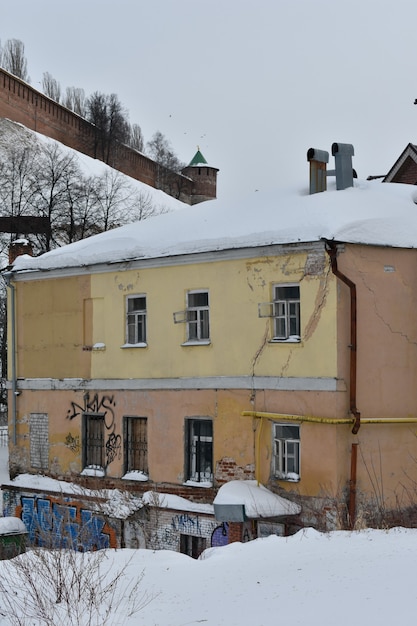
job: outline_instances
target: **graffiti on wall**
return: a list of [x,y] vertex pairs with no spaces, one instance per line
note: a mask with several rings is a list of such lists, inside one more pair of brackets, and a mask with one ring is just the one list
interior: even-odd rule
[[80,438],[78,435],[74,436],[69,432],[65,439],[65,444],[72,452],[77,453],[80,451]]
[[103,517],[85,508],[81,503],[73,502],[65,502],[52,497],[21,496],[21,503],[16,508],[16,516],[20,517],[27,528],[29,542],[33,545],[58,548],[73,548],[81,551],[101,549],[111,547],[116,547],[116,536],[115,531],[106,521]]
[[[78,416],[89,413],[102,415],[104,420],[104,424],[107,434],[105,444],[106,467],[117,458],[120,459],[122,452],[122,439],[120,434],[116,433],[116,424],[115,413],[116,403],[114,395],[100,394],[96,393],[90,397],[90,393],[86,392],[83,397],[83,402],[81,405],[71,400],[70,407],[67,412],[67,419],[72,420]],[[66,446],[68,444],[66,439]]]
[[229,526],[228,522],[223,522],[222,524],[216,527],[212,534],[211,539],[211,547],[220,547],[228,544],[229,540],[228,532]]
[[171,524],[172,529],[180,532],[185,534],[196,535],[200,535],[201,533],[200,523],[198,515],[196,516],[190,516],[187,512],[182,514],[178,514],[172,517]]
[[71,407],[67,412],[67,419],[71,420],[80,415],[87,413],[105,414],[105,417],[108,413],[114,417],[114,409],[116,405],[114,395],[108,395],[104,394],[100,397],[99,393],[95,393],[90,399],[90,394],[86,392],[83,398],[84,401],[82,405],[75,402],[71,401]]

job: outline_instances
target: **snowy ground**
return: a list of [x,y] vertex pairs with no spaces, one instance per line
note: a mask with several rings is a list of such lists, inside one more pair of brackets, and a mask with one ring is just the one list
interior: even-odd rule
[[[213,626],[270,626],[278,624],[319,626],[366,626],[377,623],[381,626],[392,626],[400,617],[403,624],[414,624],[417,593],[415,574],[417,558],[417,530],[397,528],[389,531],[375,530],[321,534],[311,529],[306,529],[291,537],[271,537],[244,544],[236,544],[207,550],[199,561],[171,551],[129,550],[108,550],[106,560],[114,570],[125,569],[121,590],[128,589],[130,581],[135,581],[143,574],[139,592],[153,599],[138,613],[130,617],[121,609],[107,622],[112,626],[188,626],[202,624]],[[0,566],[0,580],[12,580],[14,575],[9,561],[1,561]],[[7,448],[0,448],[0,476],[7,481]],[[1,615],[3,601],[0,593],[0,626],[11,624]],[[69,623],[63,618],[59,623],[65,626]],[[31,625],[42,623],[30,621]]]
[[[9,480],[8,463],[8,446],[0,446],[0,485]],[[0,490],[0,515],[2,514],[3,504]]]

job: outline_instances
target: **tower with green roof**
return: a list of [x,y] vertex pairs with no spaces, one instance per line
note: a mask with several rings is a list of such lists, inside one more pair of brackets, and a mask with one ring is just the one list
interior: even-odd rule
[[199,148],[188,165],[182,170],[182,174],[192,181],[191,204],[195,204],[216,198],[217,186],[217,175],[218,169],[209,165],[201,152]]

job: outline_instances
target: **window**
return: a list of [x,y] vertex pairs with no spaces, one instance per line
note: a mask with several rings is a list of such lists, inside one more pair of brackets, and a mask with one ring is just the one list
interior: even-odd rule
[[280,284],[273,286],[273,301],[265,303],[258,304],[258,311],[259,317],[268,317],[272,319],[272,341],[285,341],[300,342],[300,289],[298,284]]
[[174,313],[174,323],[186,323],[186,343],[199,343],[206,344],[210,343],[209,314],[209,293],[205,290],[193,291],[187,292],[187,310]]
[[147,339],[146,319],[147,315],[146,308],[146,296],[142,294],[143,295],[129,296],[126,301],[127,305],[127,332],[126,343],[132,345],[145,344]]
[[201,291],[199,292],[189,292],[187,295],[187,341],[200,341],[209,339],[209,310],[208,291]]
[[134,471],[139,471],[147,475],[148,473],[148,455],[147,432],[147,417],[133,417],[129,416],[125,418],[125,472]]
[[186,422],[187,448],[187,456],[186,460],[187,464],[186,472],[188,480],[199,482],[212,482],[213,474],[213,459],[212,461],[213,453],[212,449],[213,437],[212,421],[205,419],[188,419]]
[[274,285],[273,315],[274,319],[274,339],[285,340],[291,338],[300,338],[300,294],[298,285]]
[[104,416],[100,414],[84,414],[84,427],[83,450],[84,467],[104,468]]
[[206,538],[199,536],[195,536],[180,534],[180,552],[189,556],[193,558],[197,559],[206,548]]
[[298,481],[300,478],[300,429],[299,425],[287,424],[274,424],[274,440],[273,444],[274,450],[274,473],[277,478],[292,481]]

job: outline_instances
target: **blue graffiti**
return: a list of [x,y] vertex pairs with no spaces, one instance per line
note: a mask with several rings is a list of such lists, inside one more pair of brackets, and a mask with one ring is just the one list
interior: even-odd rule
[[105,520],[89,511],[81,508],[80,515],[80,522],[77,521],[77,507],[67,504],[51,503],[48,499],[21,496],[22,510],[21,517],[27,529],[30,543],[44,547],[63,548],[71,548],[83,551],[110,547],[110,540],[109,535],[103,532]]
[[201,534],[199,516],[193,517],[190,516],[186,513],[173,516],[171,520],[171,527],[175,530],[179,530],[186,533]]

